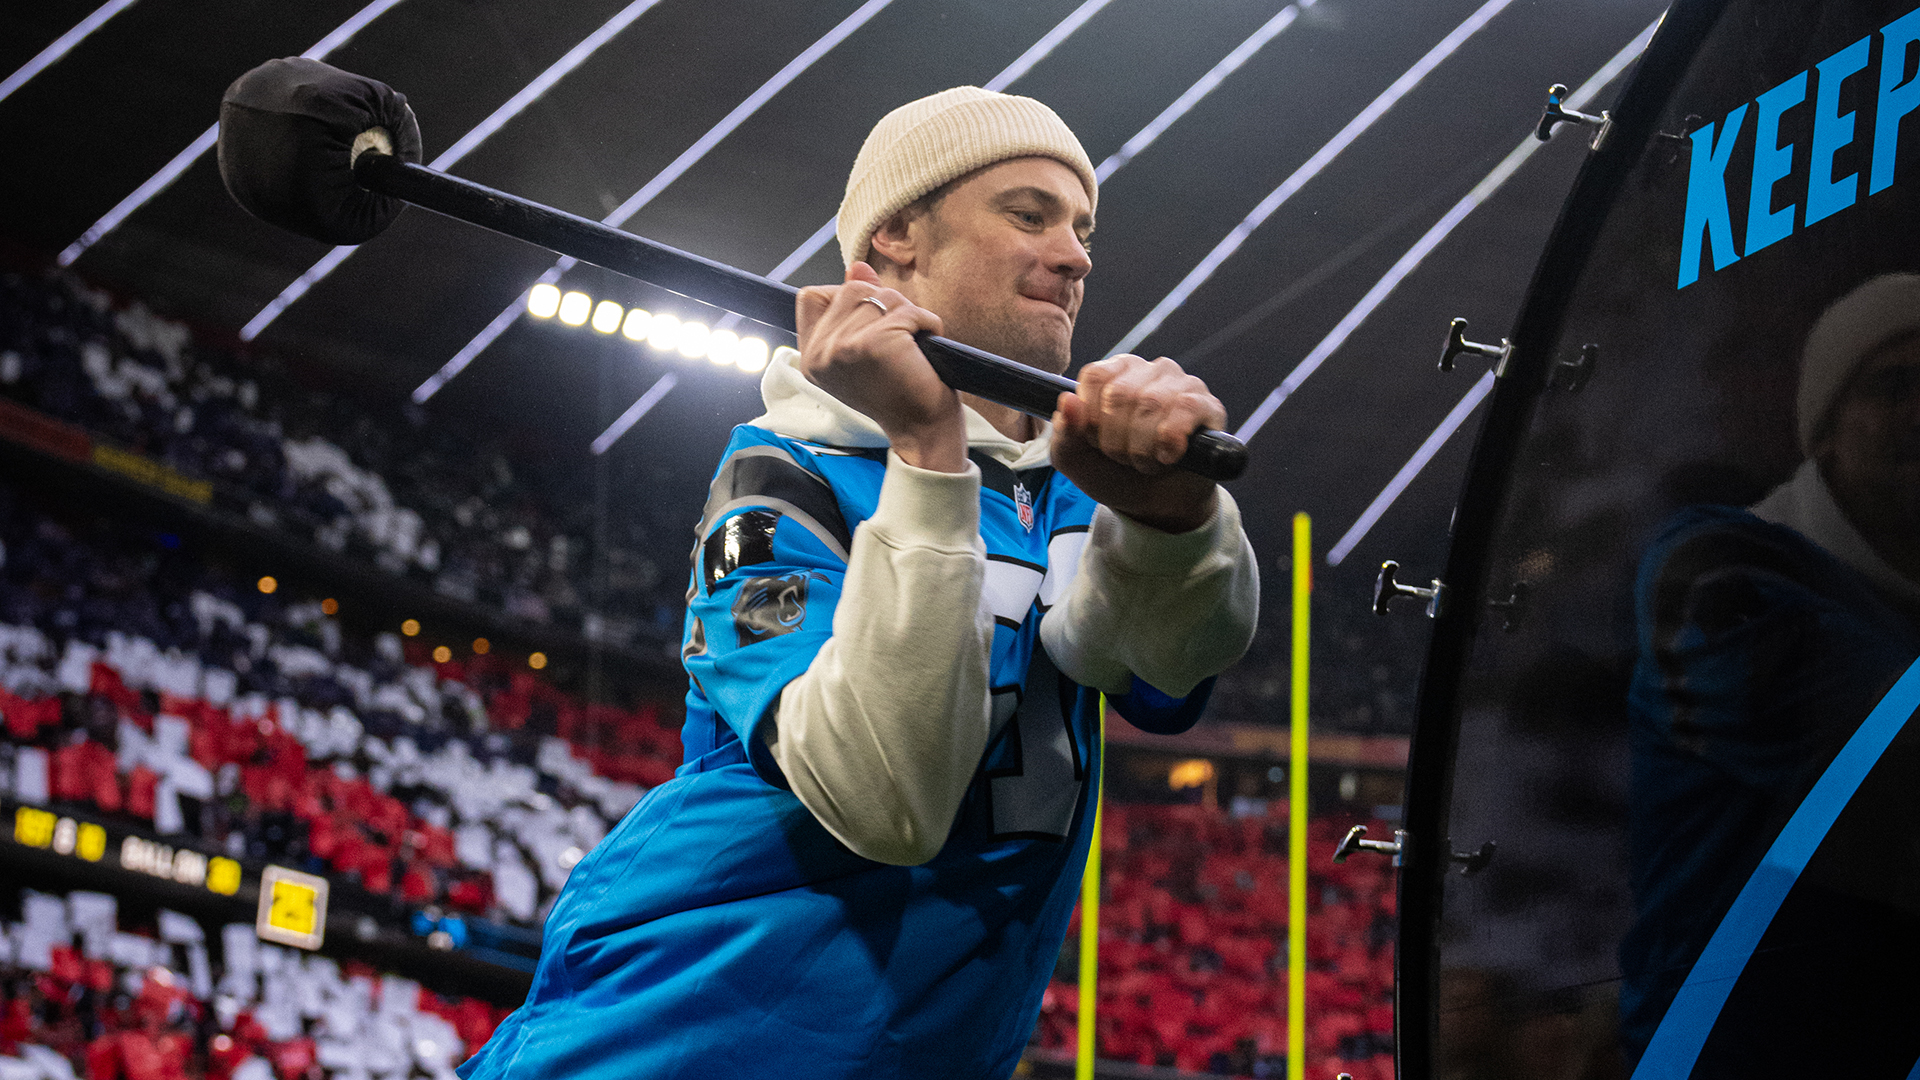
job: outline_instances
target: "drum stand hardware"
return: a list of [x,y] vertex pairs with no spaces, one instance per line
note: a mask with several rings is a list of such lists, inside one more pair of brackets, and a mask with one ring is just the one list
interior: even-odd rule
[[1549,88],[1547,102],[1535,133],[1536,138],[1543,142],[1549,140],[1558,125],[1565,123],[1595,127],[1595,131],[1590,144],[1592,150],[1600,149],[1611,129],[1612,118],[1609,112],[1603,111],[1597,116],[1564,108],[1563,104],[1570,92],[1565,84],[1555,84]]
[[1396,580],[1401,565],[1396,561],[1389,560],[1383,563],[1375,584],[1373,607],[1375,614],[1384,616],[1389,612],[1391,603],[1397,599],[1410,598],[1426,601],[1426,612],[1429,618],[1438,616],[1445,587],[1441,579],[1433,579],[1429,588],[1403,584]]
[[1393,842],[1364,839],[1368,831],[1366,825],[1354,825],[1336,848],[1332,858],[1335,863],[1344,863],[1348,857],[1358,851],[1370,851],[1392,856],[1392,865],[1399,868],[1403,863],[1408,837],[1406,830],[1395,829]]
[[1487,358],[1491,363],[1495,376],[1503,376],[1513,351],[1510,340],[1503,338],[1497,346],[1467,341],[1464,336],[1468,323],[1467,319],[1455,317],[1450,323],[1447,339],[1438,366],[1441,371],[1450,373],[1454,370],[1455,358],[1462,354],[1471,354]]
[[1548,373],[1548,388],[1561,387],[1570,393],[1577,393],[1593,375],[1597,362],[1599,345],[1590,343],[1581,346],[1578,357],[1558,361]]
[[1530,586],[1525,582],[1516,582],[1512,587],[1508,599],[1489,601],[1488,607],[1502,613],[1502,630],[1507,633],[1516,633],[1527,609],[1530,598]]

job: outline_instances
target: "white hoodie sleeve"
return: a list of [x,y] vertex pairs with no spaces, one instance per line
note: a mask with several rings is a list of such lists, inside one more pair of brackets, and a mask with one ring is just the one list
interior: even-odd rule
[[859,855],[885,863],[914,866],[933,857],[943,845],[986,745],[990,727],[989,667],[993,622],[981,603],[986,551],[979,535],[980,475],[977,465],[955,474],[919,469],[890,454],[875,512],[856,530],[831,636],[804,673],[784,687],[773,722],[762,725],[761,736],[795,794],[825,829]]
[[1114,695],[1128,693],[1133,675],[1163,693],[1182,698],[1206,677],[1218,674],[1242,656],[1250,644],[1257,620],[1259,592],[1257,564],[1233,498],[1222,488],[1213,520],[1185,534],[1168,534],[1136,523],[1102,506],[1096,511],[1084,555],[1066,594],[1041,623],[1041,640],[1058,669],[1076,681]]

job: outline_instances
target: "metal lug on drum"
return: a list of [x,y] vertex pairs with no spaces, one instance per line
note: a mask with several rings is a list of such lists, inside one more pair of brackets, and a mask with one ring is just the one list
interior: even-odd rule
[[1396,867],[1402,866],[1407,842],[1406,830],[1395,830],[1393,842],[1364,839],[1368,831],[1366,825],[1354,825],[1336,848],[1332,858],[1335,863],[1344,863],[1349,856],[1360,851],[1369,851],[1392,856],[1392,864]]
[[1606,110],[1596,115],[1565,109],[1564,103],[1570,91],[1564,84],[1555,84],[1549,88],[1547,102],[1535,133],[1536,138],[1541,141],[1548,141],[1559,124],[1568,123],[1596,128],[1590,145],[1592,149],[1599,150],[1611,128],[1611,116]]
[[1682,133],[1658,131],[1654,134],[1654,145],[1665,148],[1666,154],[1663,164],[1670,166],[1676,164],[1691,145],[1690,132],[1697,130],[1705,120],[1697,114],[1688,114],[1681,125]]
[[1502,613],[1502,628],[1504,632],[1511,633],[1517,632],[1530,600],[1530,586],[1524,582],[1515,582],[1507,599],[1488,602],[1488,607]]
[[1469,322],[1463,318],[1455,318],[1451,321],[1444,350],[1439,362],[1440,371],[1453,372],[1455,358],[1462,354],[1470,354],[1488,358],[1496,377],[1504,375],[1507,364],[1512,354],[1512,345],[1505,337],[1496,345],[1466,341],[1464,334]]
[[1460,864],[1460,872],[1462,876],[1468,876],[1476,873],[1485,868],[1493,859],[1497,846],[1494,841],[1485,841],[1477,851],[1469,852],[1450,851],[1450,858],[1455,862]]
[[1397,599],[1418,599],[1426,602],[1426,613],[1430,618],[1438,616],[1445,585],[1437,578],[1432,580],[1430,587],[1422,587],[1403,584],[1396,579],[1401,565],[1392,560],[1384,562],[1376,582],[1373,605],[1374,614],[1385,616],[1389,611],[1391,603]]
[[1593,375],[1597,363],[1599,348],[1597,344],[1588,343],[1582,346],[1577,357],[1558,361],[1548,374],[1548,388],[1559,387],[1570,393],[1579,392]]

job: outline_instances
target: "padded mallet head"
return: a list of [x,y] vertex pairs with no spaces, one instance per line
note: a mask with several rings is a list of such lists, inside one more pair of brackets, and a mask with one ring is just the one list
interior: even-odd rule
[[289,58],[266,62],[241,76],[225,91],[220,111],[217,157],[226,189],[243,208],[264,222],[334,245],[363,243],[387,227],[405,204],[359,187],[352,174],[352,161],[359,152],[372,147],[417,164],[422,148],[418,124],[404,96],[383,84],[307,58]]

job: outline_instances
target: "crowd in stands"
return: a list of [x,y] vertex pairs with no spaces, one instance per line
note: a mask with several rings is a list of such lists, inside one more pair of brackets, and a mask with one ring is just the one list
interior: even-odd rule
[[[399,905],[431,905],[522,926],[537,926],[573,867],[644,792],[670,777],[681,748],[653,705],[590,705],[496,655],[432,663],[417,640],[349,635],[313,598],[267,594],[165,535],[47,507],[0,479],[0,797],[132,822],[205,851],[310,870]],[[635,499],[598,553],[576,477],[545,477],[405,412],[381,419],[347,398],[313,392],[273,374],[270,364],[205,346],[182,327],[60,275],[0,275],[0,394],[214,484],[214,501],[257,522],[532,623],[557,623],[620,641],[678,641],[687,513]],[[107,897],[27,895],[0,939],[0,1080],[137,1080],[443,1076],[500,1018],[484,1002],[448,1002],[408,982],[262,944],[236,926],[210,944],[184,916],[122,931]],[[1288,911],[1285,808],[1113,803],[1107,807],[1098,1022],[1100,1056],[1238,1077],[1284,1075]],[[1315,820],[1309,842],[1308,1072],[1391,1078],[1393,873],[1381,860],[1330,862],[1342,821]],[[1399,732],[1410,726],[1409,679],[1369,653],[1349,611],[1316,611],[1316,713],[1356,731]],[[1286,650],[1270,642],[1217,689],[1215,714],[1250,721],[1277,714],[1286,692]],[[1036,1047],[1070,1049],[1075,1038],[1074,929],[1034,1037]]]
[[536,925],[573,866],[649,787],[668,779],[681,757],[677,733],[663,726],[651,703],[632,709],[584,703],[494,656],[432,664],[419,645],[390,634],[356,641],[315,602],[264,594],[196,555],[166,547],[125,524],[58,520],[0,483],[0,795],[27,803],[71,805],[143,823],[161,834],[188,836],[200,849],[329,873],[406,904],[434,903],[520,925]]
[[[68,274],[0,274],[0,394],[149,456],[186,475],[214,482],[214,501],[267,526],[532,623],[564,626],[596,638],[631,645],[678,646],[684,608],[685,562],[700,496],[683,467],[652,476],[650,487],[678,477],[671,491],[609,505],[605,550],[595,550],[594,492],[585,468],[513,454],[404,405],[387,410],[357,398],[312,390],[280,375],[271,357],[232,355],[136,303],[124,303]],[[1362,596],[1324,598],[1315,608],[1315,712],[1329,727],[1370,734],[1405,734],[1411,730],[1419,628],[1413,620],[1374,621]],[[1288,676],[1287,620],[1278,608],[1249,659],[1220,679],[1210,712],[1215,718],[1274,723],[1285,711]]]
[[227,924],[214,943],[196,920],[161,908],[150,922],[124,916],[113,895],[76,891],[64,896],[18,890],[18,918],[0,920],[0,1080],[402,1080],[412,1077],[452,1080],[453,1068],[488,1038],[506,1010],[477,999],[442,997],[413,981],[258,941],[251,924]]
[[0,274],[0,394],[212,485],[214,503],[261,524],[534,624],[556,624],[619,644],[677,642],[694,503],[683,508],[648,499],[618,499],[608,509],[606,550],[594,551],[594,497],[586,468],[541,467],[537,454],[512,463],[502,450],[402,405],[385,416],[364,402],[307,388],[282,375],[267,357],[240,358],[196,338],[184,325],[156,316],[139,302],[123,303],[67,274],[13,273]]
[[[1288,886],[1287,819],[1284,804],[1253,804],[1246,816],[1198,805],[1106,804],[1102,826],[1103,882],[1098,957],[1096,1028],[1100,1056],[1197,1072],[1266,1078],[1286,1076]],[[1392,1080],[1393,952],[1397,921],[1393,871],[1384,860],[1331,861],[1334,848],[1349,822],[1321,816],[1309,824],[1306,1000],[1307,1075],[1329,1077],[1345,1071],[1358,1080]],[[1073,1049],[1078,1011],[1077,913],[1060,973],[1047,992],[1035,1044],[1048,1049]],[[1375,836],[1392,827],[1374,821]]]

